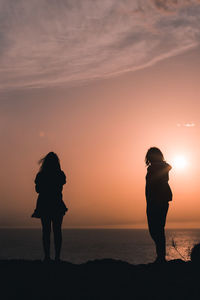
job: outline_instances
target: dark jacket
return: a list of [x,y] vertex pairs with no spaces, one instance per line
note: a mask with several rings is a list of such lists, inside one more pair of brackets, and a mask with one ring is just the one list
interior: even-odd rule
[[168,183],[169,177],[169,171],[170,171],[172,167],[168,164],[165,162],[157,162],[152,164],[147,168],[146,183],[146,187],[145,192],[146,196],[147,204],[151,205],[161,205],[165,203],[167,203],[172,200],[172,192]]
[[59,171],[51,173],[47,173],[47,172],[42,171],[37,174],[37,175],[35,179],[35,189],[36,191],[39,195],[38,196],[36,208],[32,216],[33,217],[40,218],[45,216],[49,216],[52,217],[58,215],[64,215],[67,210],[62,198],[62,194],[63,186],[66,182],[66,177],[63,171]]

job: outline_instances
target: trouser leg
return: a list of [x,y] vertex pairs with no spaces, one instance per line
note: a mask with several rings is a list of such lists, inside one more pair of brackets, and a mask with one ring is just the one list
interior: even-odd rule
[[168,209],[168,205],[162,207],[151,208],[151,207],[147,209],[147,213],[149,230],[151,236],[155,243],[156,247],[157,258],[162,260],[165,259],[166,251],[166,246],[165,231],[164,229],[166,221],[166,217]]
[[166,243],[164,227],[160,228],[159,232],[157,232],[155,239],[156,249],[157,257],[161,259],[164,259],[166,255]]
[[42,235],[43,247],[44,251],[45,259],[50,259],[50,242],[51,226],[51,219],[48,217],[43,217],[42,219],[41,217],[42,229]]
[[53,223],[54,240],[55,255],[55,259],[58,260],[60,259],[60,255],[62,243],[62,232],[61,228],[62,224],[63,216],[57,216],[59,217],[55,217],[52,219]]

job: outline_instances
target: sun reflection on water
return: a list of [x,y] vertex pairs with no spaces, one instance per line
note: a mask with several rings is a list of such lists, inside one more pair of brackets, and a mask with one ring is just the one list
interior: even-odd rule
[[181,230],[177,229],[175,230],[167,230],[167,235],[166,233],[167,239],[167,259],[170,260],[177,259],[181,259],[186,261],[190,260],[190,257],[191,251],[194,245],[200,243],[200,230],[198,229],[193,229]]

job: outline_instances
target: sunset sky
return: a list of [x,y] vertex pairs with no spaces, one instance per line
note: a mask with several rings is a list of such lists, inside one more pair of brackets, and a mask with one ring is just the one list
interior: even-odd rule
[[64,200],[69,210],[64,219],[64,227],[147,228],[146,220],[144,187],[146,170],[144,158],[149,147],[156,146],[161,149],[167,162],[173,166],[170,172],[170,182],[174,197],[170,207],[166,227],[200,227],[200,22],[200,0],[65,0],[40,0],[26,1],[0,0],[0,129],[1,151],[0,210],[0,227],[40,227],[40,221],[30,217],[34,210],[37,197],[34,187],[34,180],[39,168],[38,160],[51,151],[56,152],[61,159],[61,166],[67,177],[67,183],[64,187]]

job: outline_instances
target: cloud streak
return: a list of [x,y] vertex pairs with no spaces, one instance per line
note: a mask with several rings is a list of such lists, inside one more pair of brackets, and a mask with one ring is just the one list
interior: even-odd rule
[[0,0],[0,89],[56,86],[61,85],[70,85],[97,78],[103,78],[149,66],[158,61],[180,53],[198,45],[200,40],[200,0],[156,0],[148,1],[144,0],[136,1],[127,0],[123,1],[109,0],[98,1],[94,0],[59,0],[55,1],[47,0],[38,0],[32,1],[20,0],[16,1],[8,0]]

